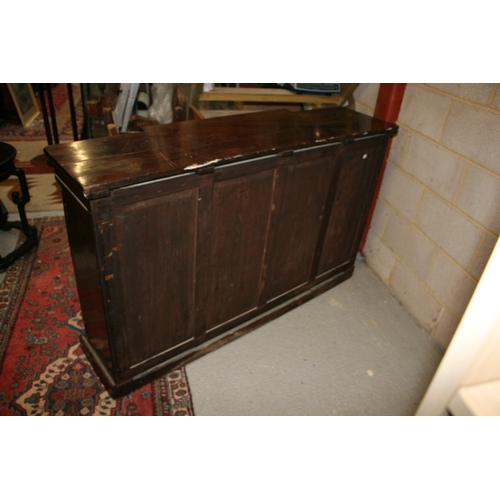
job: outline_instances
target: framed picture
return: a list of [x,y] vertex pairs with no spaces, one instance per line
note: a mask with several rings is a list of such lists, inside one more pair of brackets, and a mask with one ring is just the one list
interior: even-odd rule
[[27,127],[39,114],[39,110],[38,103],[32,88],[31,84],[27,83],[7,83],[11,96],[22,123],[23,127]]

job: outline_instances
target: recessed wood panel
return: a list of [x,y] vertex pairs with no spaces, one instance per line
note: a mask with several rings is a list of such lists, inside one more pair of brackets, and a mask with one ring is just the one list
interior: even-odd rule
[[122,301],[123,321],[130,365],[133,366],[188,340],[193,336],[195,299],[195,268],[198,210],[198,189],[189,189],[136,203],[120,208],[115,219],[117,237]]
[[213,328],[256,307],[258,303],[261,273],[264,260],[271,208],[274,180],[274,168],[265,171],[221,181],[215,183],[213,192],[211,249],[209,263],[208,314],[207,329]]
[[274,222],[272,231],[271,248],[267,259],[265,279],[266,284],[263,296],[263,302],[269,301],[303,284],[307,283],[313,262],[328,192],[331,186],[331,179],[333,172],[333,155],[327,157],[302,162],[297,159],[291,159],[288,165],[279,169],[279,173],[277,191],[280,195],[279,205],[275,206]]
[[361,148],[357,144],[354,150],[348,151],[344,154],[340,173],[335,190],[335,195],[331,211],[317,275],[320,275],[350,262],[354,262],[365,219],[365,214],[370,204],[374,189],[374,178],[378,175],[380,168],[381,155],[385,149],[380,146]]

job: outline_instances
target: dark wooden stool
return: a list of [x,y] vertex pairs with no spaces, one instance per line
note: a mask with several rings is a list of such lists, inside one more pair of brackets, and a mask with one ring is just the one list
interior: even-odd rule
[[4,257],[0,257],[0,272],[4,272],[17,258],[24,254],[34,246],[37,242],[37,228],[29,225],[27,219],[24,206],[29,202],[30,197],[24,171],[14,165],[14,161],[16,154],[16,149],[9,144],[0,142],[0,183],[7,179],[12,175],[17,176],[21,187],[22,195],[21,199],[18,192],[12,192],[12,202],[17,205],[20,217],[20,222],[8,222],[8,211],[0,199],[0,230],[4,231],[8,231],[13,228],[21,230],[27,239],[17,248]]

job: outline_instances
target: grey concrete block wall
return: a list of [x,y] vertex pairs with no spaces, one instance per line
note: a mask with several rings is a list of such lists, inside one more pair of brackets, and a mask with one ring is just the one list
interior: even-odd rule
[[442,136],[441,141],[443,146],[469,159],[490,171],[500,174],[500,140],[500,123],[498,111],[490,111],[482,107],[463,102],[453,101],[451,105]]
[[385,172],[384,181],[381,186],[380,195],[387,203],[393,207],[400,213],[409,220],[413,220],[417,212],[424,190],[423,186],[410,176],[403,171],[388,163]]
[[477,280],[479,280],[497,241],[497,238],[487,233],[485,234],[482,242],[469,269],[471,276]]
[[395,212],[392,212],[388,221],[386,229],[384,233],[384,240],[391,250],[401,258],[406,264],[408,268],[422,280],[426,279],[431,265],[436,255],[436,248],[425,235]]
[[500,87],[497,87],[496,91],[491,104],[495,109],[500,110]]
[[454,198],[460,186],[463,175],[467,164],[466,160],[459,157],[424,137],[419,135],[413,134],[408,144],[407,152],[404,164],[404,170],[420,182],[432,192],[434,192],[446,200],[451,202]]
[[380,84],[375,84],[361,83],[356,89],[354,95],[355,100],[356,104],[356,110],[363,113],[373,116],[376,104]]
[[441,134],[442,128],[445,122],[451,102],[450,98],[425,87],[413,85],[407,85],[403,102],[400,112],[399,123],[420,134],[434,140],[438,140]]
[[474,83],[470,84],[462,84],[454,83],[450,84],[444,83],[439,83],[435,84],[427,84],[427,86],[440,90],[447,94],[462,98],[465,100],[479,104],[488,105],[493,92],[496,90],[496,84],[483,84],[479,85]]
[[426,191],[421,201],[415,221],[417,228],[464,269],[468,269],[473,260],[484,235],[484,231],[475,223],[452,206],[441,199],[430,191]]
[[[398,122],[401,131],[393,141],[385,173],[364,251],[368,264],[375,270],[422,327],[443,349],[447,347],[468,303],[500,233],[500,84],[407,84]],[[373,116],[379,84],[362,84],[354,94],[357,110]]]
[[[468,169],[462,186],[456,200],[455,204],[457,208],[480,224],[494,234],[498,235],[500,231],[500,175],[493,175],[490,171],[471,165]],[[500,165],[500,153],[497,158]],[[500,143],[500,134],[497,139]]]

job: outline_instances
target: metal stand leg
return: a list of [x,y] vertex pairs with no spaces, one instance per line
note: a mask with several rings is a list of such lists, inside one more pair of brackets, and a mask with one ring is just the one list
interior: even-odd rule
[[29,202],[30,198],[25,174],[23,170],[14,166],[15,148],[4,143],[0,143],[2,147],[1,152],[8,155],[6,159],[0,162],[1,171],[0,174],[0,181],[5,180],[12,175],[17,176],[20,184],[22,196],[17,192],[12,193],[12,202],[17,205],[20,217],[20,222],[8,222],[8,213],[3,203],[0,200],[0,230],[4,231],[8,231],[14,228],[18,229],[24,233],[26,240],[17,248],[6,256],[0,259],[0,272],[5,272],[10,265],[19,257],[36,245],[37,241],[37,228],[29,225],[26,215],[25,209],[25,205]]

